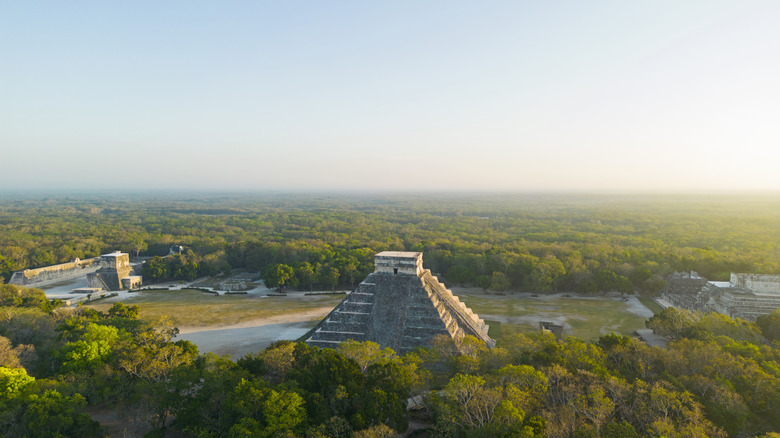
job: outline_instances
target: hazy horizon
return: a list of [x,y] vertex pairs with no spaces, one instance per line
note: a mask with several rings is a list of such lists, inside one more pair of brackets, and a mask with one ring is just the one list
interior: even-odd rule
[[4,168],[0,175],[0,193],[76,191],[278,193],[398,193],[727,194],[780,192],[780,128],[780,28],[776,24],[780,3],[768,1],[616,2],[401,2],[386,3],[100,2],[11,2],[0,6],[0,143]]

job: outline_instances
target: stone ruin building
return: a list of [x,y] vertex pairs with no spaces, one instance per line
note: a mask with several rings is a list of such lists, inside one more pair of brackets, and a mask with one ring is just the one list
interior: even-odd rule
[[694,272],[676,272],[669,278],[667,287],[662,291],[661,298],[674,306],[693,311],[707,312],[717,312],[731,317],[754,321],[759,316],[767,314],[780,307],[780,275],[747,274],[743,273],[731,273],[729,282],[710,281]]
[[492,348],[496,343],[488,335],[488,326],[449,290],[428,270],[422,268],[422,252],[406,252],[386,251],[375,255],[375,271],[371,274],[307,335],[306,344],[325,348],[333,348],[343,341],[350,339],[357,341],[374,341],[383,348],[388,347],[402,354],[421,346],[428,346],[432,338],[438,335],[446,335],[456,339],[470,334]]
[[113,291],[127,289],[132,289],[141,286],[142,280],[141,276],[135,276],[131,275],[132,269],[130,265],[128,254],[117,251],[113,253],[101,255],[100,260],[100,268],[95,272],[87,275],[87,283],[90,288],[99,288],[109,291]]
[[564,329],[564,325],[553,323],[555,322],[543,321],[539,321],[539,325],[540,331],[550,332],[558,339],[563,339]]
[[9,282],[11,284],[29,287],[40,287],[46,285],[74,279],[82,277],[99,269],[100,263],[99,258],[92,258],[83,260],[77,259],[71,262],[48,266],[40,268],[23,270],[14,272]]

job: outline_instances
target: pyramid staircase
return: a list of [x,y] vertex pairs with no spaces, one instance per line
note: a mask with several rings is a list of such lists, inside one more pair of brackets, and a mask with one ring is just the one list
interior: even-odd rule
[[377,284],[362,282],[357,289],[348,295],[315,329],[306,341],[309,345],[315,345],[322,348],[329,347],[334,347],[341,342],[351,339],[358,341],[365,341],[369,329],[369,325],[374,302],[374,295]]
[[[468,334],[484,341],[491,348],[496,344],[487,334],[488,326],[435,277],[426,269],[420,276],[396,276],[384,273],[372,273],[349,295],[312,331],[305,343],[323,348],[335,348],[339,343],[349,339],[357,341],[374,340],[403,354],[422,346],[428,346],[432,338],[438,335],[446,335],[456,340]],[[377,305],[377,293],[385,294],[382,304]],[[387,324],[388,317],[393,323]]]

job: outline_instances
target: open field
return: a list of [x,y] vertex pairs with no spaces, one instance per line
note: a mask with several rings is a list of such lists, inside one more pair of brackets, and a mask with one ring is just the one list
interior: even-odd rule
[[[343,299],[344,295],[305,295],[301,292],[290,292],[287,297],[267,296],[258,290],[245,295],[214,295],[191,289],[139,292],[127,295],[121,300],[128,305],[139,304],[142,318],[152,320],[167,314],[181,331],[179,338],[193,341],[202,353],[211,352],[236,358],[262,350],[274,341],[281,339],[297,339],[326,315]],[[492,332],[505,336],[513,333],[539,330],[539,321],[552,321],[565,326],[564,335],[591,340],[608,333],[632,334],[634,330],[644,328],[644,321],[654,314],[634,296],[624,302],[618,297],[565,297],[559,294],[532,296],[529,292],[503,295],[489,294],[477,288],[456,288],[452,290],[483,319],[501,322],[500,327],[493,327]],[[118,298],[111,298],[88,306],[101,311],[107,311]]]
[[[235,359],[247,354],[260,351],[277,339],[296,339],[303,334],[342,300],[345,295],[305,295],[299,292],[291,292],[285,297],[268,297],[261,293],[252,293],[244,295],[214,295],[190,289],[180,290],[137,292],[122,300],[128,305],[139,304],[143,319],[154,319],[164,315],[168,315],[181,330],[179,338],[194,341],[202,353],[209,352],[229,355]],[[552,321],[565,326],[565,334],[591,340],[608,333],[632,334],[634,330],[644,328],[644,321],[653,314],[635,296],[624,302],[617,296],[565,297],[559,294],[532,296],[529,292],[503,295],[489,294],[477,288],[455,288],[454,292],[482,318],[501,323],[500,327],[493,327],[503,336],[518,332],[538,330],[539,320]],[[116,299],[110,299],[88,306],[106,312]]]
[[502,295],[487,294],[478,289],[468,288],[453,288],[453,292],[457,294],[461,300],[483,319],[501,322],[501,335],[505,336],[514,333],[539,329],[538,321],[551,321],[565,326],[564,332],[565,336],[574,336],[587,340],[592,340],[604,334],[615,333],[630,335],[637,329],[645,328],[645,320],[654,314],[635,297],[630,297],[628,301],[621,301],[620,297],[610,296],[582,297],[577,296],[565,297],[561,294],[541,295],[533,298],[530,293],[521,293]]
[[[325,314],[343,299],[344,295],[304,295],[300,293],[291,293],[285,297],[269,297],[258,294],[214,295],[190,289],[180,290],[137,292],[122,300],[127,305],[139,305],[141,310],[141,318],[149,320],[165,315],[170,316],[178,327],[215,327],[233,325],[268,318],[289,315],[294,319],[293,315],[325,308]],[[107,312],[115,300],[106,300],[88,307]]]

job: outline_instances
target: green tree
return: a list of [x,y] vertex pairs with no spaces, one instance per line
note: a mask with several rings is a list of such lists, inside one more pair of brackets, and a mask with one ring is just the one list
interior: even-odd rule
[[82,411],[86,406],[86,401],[81,395],[65,396],[55,390],[47,390],[40,394],[33,394],[27,397],[16,413],[17,419],[13,424],[0,425],[0,430],[6,437],[55,438],[74,437],[101,437],[105,436],[98,423],[92,420],[90,416]]
[[668,307],[660,313],[653,316],[646,322],[647,328],[652,329],[654,333],[661,335],[673,340],[678,339],[686,335],[690,330],[696,321],[696,317],[690,312],[684,309],[673,307]]
[[17,368],[21,366],[19,355],[21,348],[14,348],[10,340],[4,336],[0,336],[0,366],[11,368]]
[[577,413],[587,419],[595,428],[596,434],[599,435],[602,427],[614,410],[614,404],[612,400],[606,396],[603,389],[594,385],[592,385],[587,388],[586,394],[581,394],[576,397],[574,401],[574,408]]
[[294,272],[293,268],[284,264],[276,264],[268,267],[264,275],[264,281],[267,288],[275,288],[281,291],[291,280],[293,278]]
[[300,287],[312,290],[315,279],[315,272],[313,267],[310,263],[306,262],[301,262],[297,267],[295,271],[295,275],[297,276]]
[[636,288],[644,290],[646,283],[653,275],[652,271],[645,267],[639,267],[630,272],[629,279]]
[[21,306],[22,302],[21,294],[19,288],[15,285],[9,285],[0,283],[0,306],[7,306],[12,307]]
[[510,281],[506,274],[502,272],[493,272],[490,285],[490,289],[494,291],[502,292],[508,289],[510,285]]
[[619,276],[614,272],[610,270],[601,269],[603,270],[598,270],[595,274],[595,280],[599,291],[605,292],[614,291],[618,290],[620,283]]
[[395,431],[389,427],[383,424],[379,424],[359,431],[353,432],[352,438],[391,438],[396,436]]
[[35,381],[34,377],[29,376],[24,368],[9,368],[4,366],[0,366],[0,402],[6,403],[13,398],[18,396],[25,388]]
[[113,346],[119,339],[119,331],[116,327],[94,324],[89,324],[80,340],[67,343],[64,348],[65,349],[63,365],[66,369],[73,370],[86,370],[104,361],[112,351]]
[[335,286],[338,284],[338,280],[340,276],[339,270],[333,267],[324,267],[321,271],[319,277],[319,282],[326,288],[331,290],[331,291],[335,290]]
[[344,278],[344,284],[348,284],[351,288],[354,284],[354,278],[357,271],[359,267],[359,261],[353,256],[348,256],[344,257],[338,257],[334,262],[336,267]]
[[145,262],[142,269],[142,274],[144,278],[151,280],[162,280],[170,278],[171,276],[168,263],[163,257],[155,256]]
[[772,313],[760,316],[756,319],[756,323],[761,330],[762,334],[768,339],[772,341],[780,341],[780,309],[775,309]]
[[535,287],[540,291],[557,291],[561,281],[567,273],[562,262],[554,256],[551,255],[541,260],[535,267],[535,271],[532,275],[535,283]]
[[381,349],[379,344],[371,341],[366,341],[360,342],[349,339],[338,345],[337,350],[346,357],[356,362],[360,368],[362,372],[365,372],[369,366],[375,363],[386,362],[396,357],[395,353],[392,349],[388,348]]
[[108,315],[111,317],[122,318],[137,319],[140,313],[140,307],[137,305],[128,306],[121,302],[117,302],[108,310]]
[[293,436],[297,435],[302,425],[306,419],[306,412],[304,406],[304,401],[297,393],[289,391],[284,391],[278,392],[272,389],[267,399],[263,404],[263,414],[266,420],[266,426],[263,432],[263,436],[272,437],[281,436],[285,434],[289,434]]
[[144,238],[141,234],[137,233],[132,233],[126,237],[126,245],[133,250],[136,254],[136,258],[138,257],[141,251],[148,249],[148,245]]

